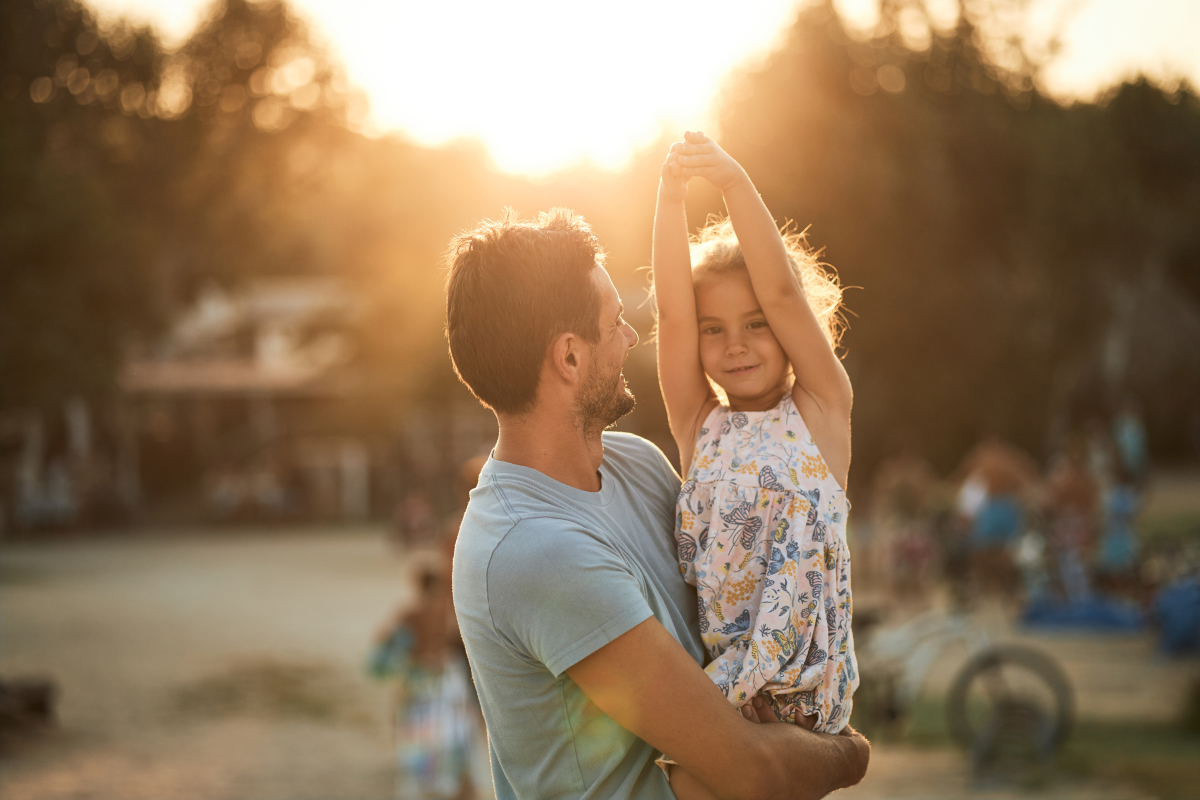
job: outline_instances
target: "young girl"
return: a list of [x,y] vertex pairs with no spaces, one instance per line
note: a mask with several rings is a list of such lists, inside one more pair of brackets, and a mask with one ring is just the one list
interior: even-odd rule
[[466,660],[454,619],[449,574],[429,565],[417,573],[417,603],[401,608],[377,635],[366,666],[374,677],[395,682],[393,727],[397,767],[396,798],[430,800],[492,797],[486,739]]
[[[661,173],[654,232],[653,277],[658,317],[658,364],[660,381],[685,480],[678,500],[676,534],[682,574],[698,591],[701,633],[712,660],[706,671],[736,707],[762,696],[780,719],[835,734],[847,724],[858,679],[851,632],[850,563],[844,535],[848,506],[844,491],[850,459],[851,384],[833,348],[839,332],[841,289],[796,234],[782,236],[745,171],[704,134],[688,132],[684,141],[673,145]],[[712,223],[689,244],[684,203],[690,177],[702,177],[723,193],[730,219]]]

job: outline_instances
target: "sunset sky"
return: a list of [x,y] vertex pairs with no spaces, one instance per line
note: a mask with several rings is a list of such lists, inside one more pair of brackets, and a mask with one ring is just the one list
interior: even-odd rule
[[[619,167],[636,148],[656,138],[661,129],[712,128],[708,114],[723,78],[733,67],[759,57],[770,48],[799,5],[798,0],[763,0],[742,4],[696,0],[684,5],[653,0],[612,0],[600,5],[544,0],[505,3],[463,2],[381,3],[374,0],[292,0],[348,70],[351,83],[365,90],[372,104],[368,132],[396,132],[427,145],[469,136],[483,141],[500,169],[527,174],[543,173],[584,160],[606,167]],[[1165,81],[1184,75],[1200,86],[1200,0],[1032,0],[1026,29],[1035,45],[1060,30],[1063,48],[1044,76],[1045,88],[1061,97],[1088,97],[1139,70]],[[92,0],[102,16],[124,15],[156,24],[170,42],[183,39],[209,4],[208,0]],[[878,0],[836,0],[851,24],[866,29],[872,24]],[[932,0],[929,4],[948,25],[955,0]]]

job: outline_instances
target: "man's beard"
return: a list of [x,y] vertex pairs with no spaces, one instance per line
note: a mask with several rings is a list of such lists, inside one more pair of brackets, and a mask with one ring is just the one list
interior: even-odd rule
[[615,424],[618,420],[630,413],[635,408],[635,398],[629,390],[620,388],[621,368],[619,363],[614,370],[607,370],[593,360],[592,368],[581,389],[576,406],[576,415],[579,425],[586,433],[601,432]]

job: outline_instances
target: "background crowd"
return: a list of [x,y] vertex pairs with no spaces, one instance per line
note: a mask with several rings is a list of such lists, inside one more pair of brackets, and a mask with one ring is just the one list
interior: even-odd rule
[[1028,621],[1050,621],[1053,606],[1069,607],[1080,623],[1137,627],[1139,616],[1113,612],[1118,606],[1096,605],[1098,597],[1124,598],[1134,605],[1144,605],[1154,591],[1194,574],[1200,554],[1193,542],[1153,541],[1147,554],[1136,524],[1150,472],[1144,426],[1136,403],[1129,401],[1110,417],[1095,417],[1068,436],[1044,467],[1030,454],[996,436],[986,438],[967,453],[954,472],[942,478],[911,443],[880,465],[872,488],[870,521],[859,527],[863,552],[858,573],[868,582],[885,582],[897,597],[924,600],[930,588],[950,579],[962,593],[995,594],[1026,606]]

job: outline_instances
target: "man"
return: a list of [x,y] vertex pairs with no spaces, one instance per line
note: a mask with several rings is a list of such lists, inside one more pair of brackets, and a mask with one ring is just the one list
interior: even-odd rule
[[695,592],[679,575],[672,533],[679,478],[659,450],[643,438],[603,431],[634,408],[621,368],[638,335],[623,319],[621,301],[603,265],[603,254],[587,223],[570,211],[555,209],[529,224],[509,216],[454,238],[449,256],[447,331],[451,356],[459,377],[499,419],[499,437],[462,522],[454,562],[455,605],[490,736],[495,787],[499,798],[672,798],[672,787],[654,760],[660,751],[675,759],[674,785],[734,798],[817,798],[862,779],[870,748],[859,734],[818,735],[793,724],[759,724],[751,706],[738,712],[703,671]]

